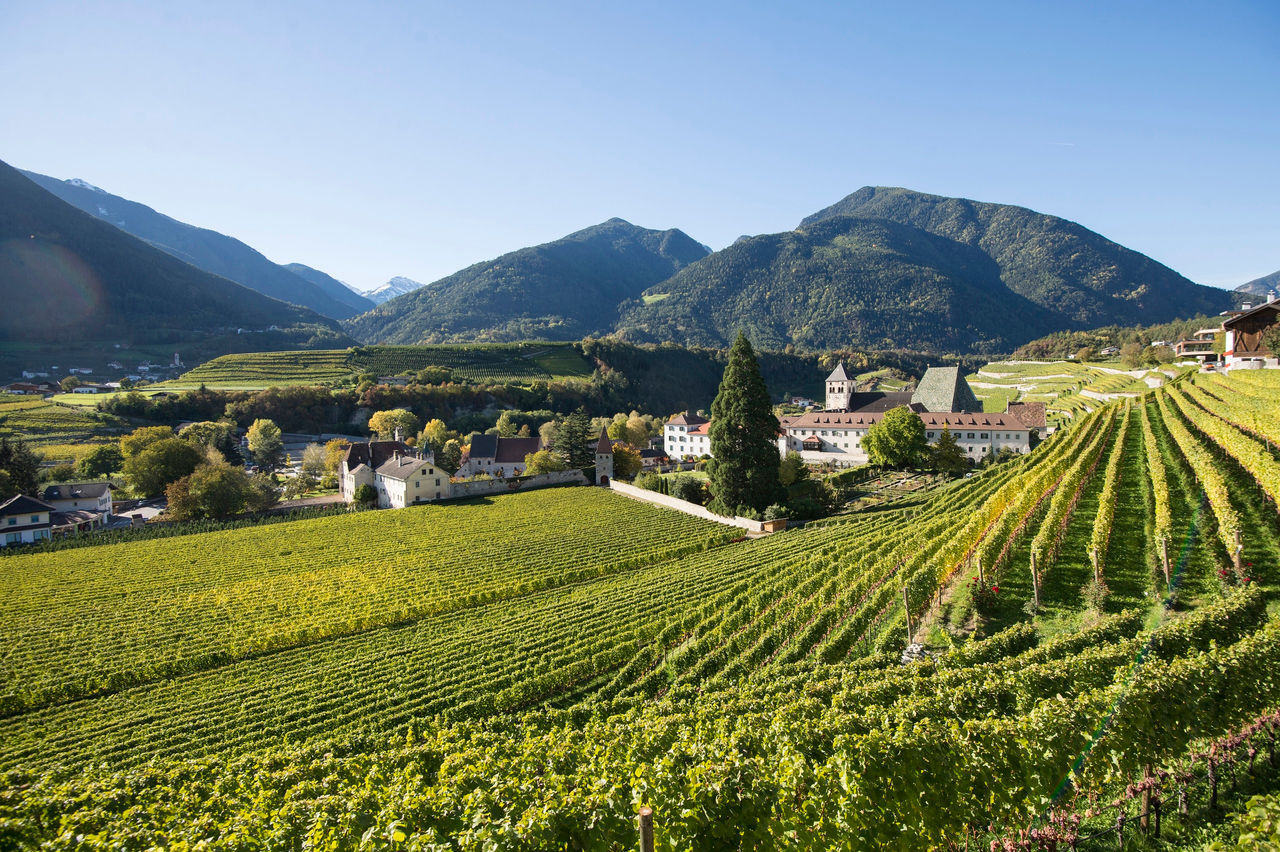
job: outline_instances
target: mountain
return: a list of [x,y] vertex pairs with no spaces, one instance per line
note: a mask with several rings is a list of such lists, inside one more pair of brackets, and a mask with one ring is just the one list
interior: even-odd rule
[[364,315],[346,321],[343,326],[356,338],[369,342],[397,343],[547,339],[567,340],[610,331],[617,320],[619,304],[637,298],[642,291],[707,255],[708,249],[678,230],[652,231],[615,218],[549,243],[522,249],[467,268],[410,293],[396,297]]
[[319,284],[271,261],[243,242],[214,231],[187,224],[162,214],[147,206],[109,193],[82,180],[62,180],[24,170],[25,176],[60,199],[147,242],[168,253],[206,271],[229,279],[278,300],[303,306],[333,319],[344,319],[369,309],[373,304],[338,285],[339,292],[326,285]]
[[330,297],[353,310],[348,316],[364,312],[372,308],[376,302],[347,284],[321,271],[299,263],[283,264],[283,268],[315,286]]
[[1235,292],[1253,295],[1265,296],[1274,291],[1280,293],[1280,271],[1250,281],[1235,288]]
[[392,278],[385,284],[366,293],[367,298],[375,304],[380,305],[394,298],[414,291],[425,286],[421,283],[402,276],[397,276]]
[[796,231],[747,238],[686,267],[625,308],[617,330],[629,340],[724,346],[744,327],[759,346],[899,348],[939,352],[1005,352],[1052,331],[1167,321],[1197,314],[1214,314],[1233,306],[1232,294],[1193,283],[1166,267],[1070,221],[1014,206],[929,195],[904,189],[866,187],[802,221]]
[[226,351],[252,349],[249,338],[267,341],[270,335],[236,335],[237,329],[260,331],[275,326],[313,344],[342,346],[347,339],[334,322],[307,309],[275,300],[227,279],[194,267],[55,197],[8,165],[0,162],[0,305],[0,340],[62,345],[92,342],[168,343],[201,340],[213,335],[229,336],[237,344]]

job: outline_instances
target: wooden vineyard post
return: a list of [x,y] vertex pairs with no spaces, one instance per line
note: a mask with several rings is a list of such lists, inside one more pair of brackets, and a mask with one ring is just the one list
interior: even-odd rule
[[1036,552],[1033,550],[1030,556],[1030,568],[1032,580],[1033,599],[1035,608],[1040,609],[1040,597],[1039,576],[1037,566]]
[[975,557],[978,571],[979,582],[982,586],[986,584],[981,556],[979,555]]
[[1160,539],[1161,560],[1163,571],[1166,581],[1166,591],[1171,593],[1171,572],[1168,553],[1168,539],[1162,535]]
[[1242,551],[1243,551],[1241,531],[1237,529],[1235,532],[1235,545],[1233,553],[1234,571],[1239,575],[1241,571]]
[[653,809],[647,806],[640,808],[638,819],[639,823],[640,846],[641,852],[654,852],[655,845],[653,823]]
[[1099,562],[1097,548],[1091,547],[1088,552],[1092,564],[1094,581],[1096,583],[1100,581],[1099,570]]
[[912,643],[913,636],[912,623],[909,606],[908,593],[904,582],[902,589],[904,604],[904,610],[907,634],[907,641],[908,645]]

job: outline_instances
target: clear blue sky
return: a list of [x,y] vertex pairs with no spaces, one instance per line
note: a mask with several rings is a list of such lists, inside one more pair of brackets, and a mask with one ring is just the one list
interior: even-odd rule
[[616,215],[652,229],[678,227],[716,249],[742,235],[780,231],[864,185],[888,185],[1025,206],[1078,221],[1203,283],[1233,285],[1280,269],[1280,2],[920,3],[490,3],[78,2],[10,0],[1,4],[0,160],[61,178],[79,177],[185,221],[237,236],[278,262],[304,262],[366,289],[399,274],[426,281],[521,246],[544,242]]

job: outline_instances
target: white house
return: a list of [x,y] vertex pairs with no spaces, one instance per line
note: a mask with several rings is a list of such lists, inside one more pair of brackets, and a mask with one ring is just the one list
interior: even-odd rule
[[85,511],[100,515],[105,521],[111,518],[112,498],[111,486],[109,482],[89,482],[52,485],[46,487],[42,495],[45,502],[52,506],[59,512],[70,512]]
[[31,543],[49,539],[52,527],[51,518],[54,507],[40,500],[23,495],[17,495],[0,504],[0,546],[7,546]]
[[397,454],[374,470],[374,486],[378,494],[378,504],[380,508],[403,508],[407,506],[441,499],[450,495],[450,479],[448,474],[436,467],[433,460],[406,455]]
[[699,458],[712,455],[708,431],[710,421],[694,413],[687,411],[671,418],[664,426],[663,447],[668,456],[675,461],[686,457]]
[[416,455],[412,449],[400,441],[371,441],[351,444],[345,452],[339,468],[339,482],[341,495],[348,501],[354,500],[355,491],[362,485],[375,486],[375,470],[398,454],[409,456]]
[[494,435],[476,435],[464,455],[457,476],[465,478],[481,474],[502,478],[521,476],[525,472],[525,457],[544,448],[540,437],[501,437]]
[[906,406],[924,422],[928,443],[936,443],[946,428],[968,456],[974,462],[1005,449],[1022,454],[1030,450],[1032,429],[1044,435],[1046,414],[1042,403],[1011,403],[1003,413],[985,413],[957,367],[928,369],[913,392],[855,392],[842,364],[827,379],[827,409],[784,419],[778,444],[780,453],[798,452],[806,462],[831,464],[840,467],[864,464],[869,460],[861,442],[869,430],[892,409]]

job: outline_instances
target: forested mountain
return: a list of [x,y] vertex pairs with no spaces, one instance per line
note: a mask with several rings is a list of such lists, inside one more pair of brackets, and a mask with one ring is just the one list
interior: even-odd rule
[[334,319],[343,319],[369,309],[374,303],[325,276],[336,287],[299,275],[285,267],[274,263],[253,248],[236,239],[214,231],[180,222],[145,205],[114,195],[81,180],[62,180],[24,170],[26,177],[64,201],[186,262],[278,300],[302,306]]
[[744,327],[758,345],[900,347],[930,351],[1000,352],[1056,330],[1157,322],[1228,309],[1235,301],[1227,292],[1195,284],[1153,260],[1071,222],[1018,207],[927,195],[903,189],[866,187],[804,220],[796,231],[741,240],[653,287],[624,311],[618,330],[629,339],[725,346]]
[[356,337],[367,342],[399,343],[541,339],[568,340],[611,330],[617,320],[619,303],[636,298],[642,291],[706,255],[708,250],[679,230],[658,231],[638,227],[616,218],[549,243],[522,249],[467,268],[413,292],[398,297],[343,325]]
[[1250,281],[1236,288],[1236,292],[1252,295],[1266,296],[1269,292],[1280,291],[1280,271]]
[[187,342],[214,334],[234,334],[239,326],[251,331],[276,326],[329,346],[344,346],[348,340],[333,321],[301,307],[283,303],[186,263],[55,197],[6,164],[0,162],[0,305],[0,340],[38,343],[133,342]]
[[329,296],[352,309],[351,315],[361,313],[371,308],[376,302],[365,294],[324,272],[300,263],[283,264],[285,269],[316,286]]

